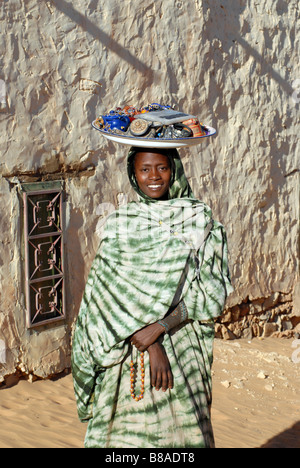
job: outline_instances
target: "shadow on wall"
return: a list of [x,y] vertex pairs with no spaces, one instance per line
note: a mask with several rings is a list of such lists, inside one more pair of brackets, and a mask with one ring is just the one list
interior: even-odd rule
[[150,67],[145,64],[136,57],[128,50],[122,46],[110,36],[102,30],[85,16],[73,7],[73,5],[63,0],[51,0],[57,9],[70,18],[73,22],[78,24],[80,28],[86,30],[89,34],[102,43],[123,60],[127,62],[139,72],[146,75],[151,78],[153,73]]
[[[288,64],[295,42],[295,22],[288,31],[276,29],[277,33],[289,40],[289,52],[282,56],[286,66],[282,66],[278,59],[277,46],[273,29],[273,19],[269,16],[274,12],[274,17],[286,16],[289,9],[288,3],[278,0],[272,4],[272,12],[265,13],[265,18],[260,16],[261,4],[254,4],[250,14],[245,11],[248,2],[237,2],[231,0],[212,2],[208,0],[202,0],[202,13],[205,20],[201,36],[203,42],[211,45],[209,54],[204,54],[202,66],[204,70],[210,70],[210,76],[206,78],[209,85],[207,104],[213,117],[212,126],[219,128],[229,124],[229,107],[223,102],[226,97],[225,80],[232,81],[231,112],[234,112],[234,99],[238,100],[244,93],[252,97],[251,117],[267,124],[265,133],[258,133],[255,143],[250,149],[253,154],[269,154],[269,167],[261,167],[257,166],[248,180],[252,184],[251,203],[239,207],[241,220],[255,208],[260,227],[252,245],[252,251],[259,252],[265,243],[269,216],[274,220],[274,235],[277,235],[282,227],[279,221],[282,210],[280,194],[287,190],[287,178],[297,172],[296,161],[290,169],[288,162],[296,151],[297,139],[287,139],[287,129],[294,125],[293,106],[286,106],[283,113],[279,104],[287,103],[287,98],[291,98],[295,92],[290,80]],[[250,133],[252,122],[244,120],[240,129],[236,127],[236,140]],[[242,81],[240,76],[236,81],[233,75],[249,61],[251,67]],[[243,156],[240,151],[240,147],[237,145],[228,151],[228,157],[235,163],[235,158]],[[252,25],[256,17],[261,27],[258,37],[253,34]],[[260,90],[262,95],[264,109],[269,109],[269,119],[267,123],[265,117],[261,112]],[[282,249],[291,249],[293,263],[297,263],[292,246],[282,245]],[[269,277],[268,289],[273,290],[273,278]],[[276,94],[277,104],[273,107],[273,97],[271,92]],[[256,228],[252,216],[249,228]],[[272,273],[278,268],[275,258]],[[293,230],[297,219],[290,221]],[[243,171],[249,171],[246,165],[241,165]],[[245,144],[244,151],[248,151],[250,147]],[[264,180],[264,184],[258,185],[259,180]],[[217,185],[212,185],[213,189],[218,190]],[[233,274],[240,276],[238,270]]]
[[[244,49],[246,53],[252,56],[260,67],[260,75],[268,75],[280,85],[283,90],[289,95],[293,95],[294,89],[290,83],[286,81],[262,55],[241,35],[251,31],[251,27],[244,18],[243,26],[241,23],[241,15],[246,7],[240,1],[238,8],[236,0],[228,0],[225,2],[219,1],[219,13],[215,14],[217,6],[212,7],[212,3],[207,0],[202,1],[203,12],[205,20],[202,35],[203,38],[211,43],[216,39],[216,30],[218,33],[218,37],[222,44],[222,49],[229,54],[234,43],[241,45]],[[286,13],[288,7],[286,2],[282,2],[282,11],[278,11],[278,14]],[[268,42],[267,31],[264,31],[264,39],[266,43]],[[291,41],[295,36],[295,26],[291,34]],[[270,48],[273,42],[269,39]],[[259,41],[255,43],[259,46]],[[226,5],[225,7],[222,3]]]
[[300,421],[295,423],[292,427],[284,431],[268,441],[263,445],[259,448],[300,448]]
[[[207,42],[213,45],[215,39],[220,39],[222,50],[233,58],[229,61],[229,65],[236,66],[240,65],[234,63],[234,44],[242,46],[246,54],[250,55],[254,58],[256,63],[260,67],[258,74],[265,76],[269,76],[278,83],[285,93],[291,96],[295,90],[289,82],[258,52],[256,48],[244,39],[243,35],[251,31],[251,26],[244,17],[242,25],[241,18],[246,6],[240,3],[238,7],[234,0],[221,1],[212,3],[207,0],[202,0],[202,7],[204,19],[204,25],[201,34],[202,41]],[[65,15],[94,38],[103,44],[124,61],[125,61],[146,78],[149,86],[154,82],[154,73],[152,69],[144,63],[95,24],[86,16],[74,8],[72,4],[64,0],[51,0],[56,9]],[[224,59],[218,50],[212,49],[206,60],[214,60],[216,67],[224,68]],[[286,2],[282,2],[282,6],[278,0],[276,7],[278,14],[286,13],[287,9]],[[272,46],[272,39],[268,37],[267,28],[264,32],[264,41]],[[295,39],[295,27],[291,29],[291,37],[292,46]],[[203,61],[203,69],[209,69]],[[174,76],[172,82],[175,83],[178,77]],[[209,93],[210,96],[215,96],[215,93]],[[252,14],[259,14],[256,11]],[[259,42],[256,42],[259,48]],[[282,11],[278,11],[279,7]]]
[[83,295],[85,284],[84,274],[85,268],[85,263],[86,259],[83,257],[79,235],[84,225],[84,219],[83,214],[80,209],[71,206],[71,209],[69,225],[66,231],[66,238],[72,240],[72,242],[66,244],[67,276],[66,292],[67,302],[67,310],[71,311],[73,312],[68,314],[70,318],[74,318],[73,314],[77,315]]

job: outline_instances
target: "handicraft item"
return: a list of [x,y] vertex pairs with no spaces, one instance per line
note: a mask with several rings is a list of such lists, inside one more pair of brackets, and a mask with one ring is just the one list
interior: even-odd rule
[[156,103],[140,108],[136,108],[132,106],[118,107],[108,113],[97,118],[92,124],[94,128],[101,132],[104,137],[115,142],[132,146],[159,148],[177,148],[187,146],[191,146],[200,143],[202,138],[208,137],[215,134],[216,130],[199,122],[197,116],[174,110],[168,105],[163,105]]

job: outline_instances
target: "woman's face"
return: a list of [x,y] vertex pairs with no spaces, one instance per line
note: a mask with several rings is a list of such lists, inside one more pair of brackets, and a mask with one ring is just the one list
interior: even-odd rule
[[134,164],[136,180],[141,191],[148,196],[155,199],[159,199],[165,196],[169,189],[172,173],[169,160],[167,156],[158,152],[152,152],[155,151],[150,149],[146,152],[143,151],[136,154]]

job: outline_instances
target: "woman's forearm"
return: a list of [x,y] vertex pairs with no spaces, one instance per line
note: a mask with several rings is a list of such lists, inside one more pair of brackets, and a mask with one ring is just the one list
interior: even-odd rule
[[178,305],[173,312],[163,319],[150,325],[135,333],[130,340],[133,345],[141,352],[143,352],[151,345],[157,341],[161,334],[170,332],[170,330],[184,322],[188,317],[188,313],[183,300]]
[[152,324],[135,333],[130,340],[130,341],[140,352],[144,352],[149,346],[156,342],[162,333],[164,333],[165,329],[162,325],[157,322]]
[[164,327],[166,333],[167,333],[172,329],[179,325],[188,319],[188,312],[183,300],[182,300],[171,314],[170,314],[163,319],[158,321],[159,324]]

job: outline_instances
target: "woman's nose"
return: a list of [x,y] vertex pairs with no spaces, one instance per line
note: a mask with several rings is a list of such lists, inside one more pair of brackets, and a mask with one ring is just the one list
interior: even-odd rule
[[152,179],[156,180],[160,178],[160,174],[158,170],[154,169],[150,172],[149,177],[151,179]]

